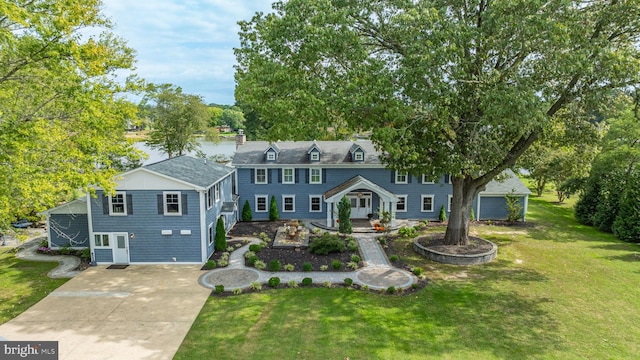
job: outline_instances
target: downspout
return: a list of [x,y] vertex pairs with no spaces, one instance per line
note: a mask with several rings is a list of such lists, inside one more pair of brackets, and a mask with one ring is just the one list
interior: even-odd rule
[[88,191],[86,196],[87,200],[86,202],[87,210],[87,216],[89,235],[89,243],[90,253],[91,257],[90,266],[96,266],[97,264],[95,255],[94,240],[95,236],[92,221],[92,213],[91,200],[91,196]]

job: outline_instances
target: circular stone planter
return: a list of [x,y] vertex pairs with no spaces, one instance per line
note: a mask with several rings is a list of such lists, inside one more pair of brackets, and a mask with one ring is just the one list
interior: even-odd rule
[[478,237],[469,237],[477,241],[488,243],[491,245],[491,250],[482,253],[474,254],[456,254],[446,253],[427,248],[418,242],[422,237],[414,239],[413,246],[415,251],[433,261],[449,264],[458,265],[467,265],[482,264],[490,262],[496,257],[498,248],[496,244]]

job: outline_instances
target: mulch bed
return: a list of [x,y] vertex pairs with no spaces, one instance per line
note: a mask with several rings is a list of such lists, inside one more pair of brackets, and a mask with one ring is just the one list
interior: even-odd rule
[[469,244],[464,246],[460,245],[448,245],[444,244],[444,234],[435,234],[426,236],[418,238],[418,243],[429,249],[447,254],[462,255],[472,255],[486,253],[492,249],[492,245],[488,242],[475,237],[469,237]]
[[236,223],[234,227],[230,231],[227,235],[234,237],[258,236],[261,232],[265,232],[270,238],[274,237],[278,227],[284,226],[288,221],[281,220],[277,221],[262,221],[240,222]]
[[[283,268],[287,264],[295,265],[294,271],[303,271],[303,264],[306,262],[312,263],[313,271],[319,271],[322,265],[328,266],[328,271],[338,271],[349,272],[354,270],[346,267],[347,263],[351,261],[351,257],[352,253],[348,250],[342,253],[332,253],[325,255],[312,254],[308,250],[304,249],[295,250],[293,249],[272,248],[272,242],[255,255],[268,266],[271,260],[279,260]],[[343,264],[342,269],[336,270],[331,267],[332,260],[340,260]],[[359,252],[355,255],[362,257]],[[358,264],[362,267],[362,261]]]

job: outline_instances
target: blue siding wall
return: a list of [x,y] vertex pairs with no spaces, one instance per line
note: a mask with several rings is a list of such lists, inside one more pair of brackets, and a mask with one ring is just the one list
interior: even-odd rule
[[[506,200],[504,196],[481,196],[480,203],[480,220],[502,220],[507,218],[508,213],[507,209]],[[520,197],[519,201],[524,211],[524,197]]]
[[[200,200],[197,191],[181,191],[187,198],[187,213],[180,216],[167,216],[158,213],[158,203],[157,196],[162,195],[162,191],[127,191],[127,200],[131,200],[133,213],[125,216],[112,216],[103,213],[103,201],[109,201],[103,195],[102,191],[97,191],[97,197],[91,199],[91,207],[93,227],[93,231],[106,233],[119,232],[124,232],[135,235],[129,241],[130,262],[171,262],[175,256],[177,262],[201,262]],[[173,235],[161,235],[161,230],[171,230]],[[191,230],[191,235],[180,235],[180,230]]]
[[96,262],[101,263],[112,263],[113,261],[112,250],[110,249],[95,249],[94,252],[94,257]]
[[[241,207],[247,199],[250,203],[254,220],[268,220],[268,212],[256,212],[255,203],[255,195],[268,195],[267,211],[271,196],[275,195],[280,217],[284,219],[294,218],[305,219],[326,219],[326,204],[322,202],[322,212],[309,212],[309,195],[316,195],[320,196],[329,190],[358,175],[362,176],[372,182],[397,195],[407,195],[407,212],[397,212],[396,218],[401,219],[437,219],[441,205],[447,208],[448,196],[452,190],[451,184],[445,183],[445,176],[441,177],[439,183],[431,184],[421,184],[421,177],[409,176],[409,184],[395,184],[395,171],[379,168],[323,168],[323,184],[308,184],[308,174],[305,168],[296,169],[296,184],[281,184],[281,168],[275,168],[269,169],[269,184],[253,184],[252,169],[246,168],[237,169],[238,179],[238,186],[241,198],[239,202]],[[283,212],[282,203],[282,195],[295,195],[295,213]],[[434,195],[434,212],[421,212],[421,195]],[[374,195],[372,205],[374,214],[378,209],[379,205],[378,197]]]
[[[89,237],[88,218],[86,214],[79,214],[75,215],[65,214],[51,214],[49,218],[49,222],[51,238],[51,246],[55,248],[71,245],[72,247],[89,247]],[[69,238],[73,239],[73,243],[71,244]],[[61,236],[62,232],[66,236]]]
[[[223,202],[229,202],[233,201],[232,184],[232,175],[224,179],[220,183],[220,200],[215,202],[212,207],[206,211],[206,230],[208,233],[208,227],[213,225],[213,235],[215,240],[216,224]],[[225,227],[227,231],[233,227],[237,220],[235,214],[233,215],[224,215]],[[209,246],[208,238],[208,234],[206,234],[207,240],[207,259],[214,251],[215,244],[213,241]]]

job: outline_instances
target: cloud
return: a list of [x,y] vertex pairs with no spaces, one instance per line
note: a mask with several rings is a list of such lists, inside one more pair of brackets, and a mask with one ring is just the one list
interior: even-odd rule
[[106,0],[102,12],[114,22],[114,33],[128,41],[129,46],[137,51],[137,74],[148,81],[156,83],[169,83],[182,87],[185,92],[202,96],[207,103],[233,104],[234,100],[233,94],[235,85],[233,67],[236,62],[232,49],[239,46],[237,21],[248,20],[258,11],[269,12],[271,8],[271,1],[249,0],[230,1],[226,0],[190,1],[166,0],[144,1]]

